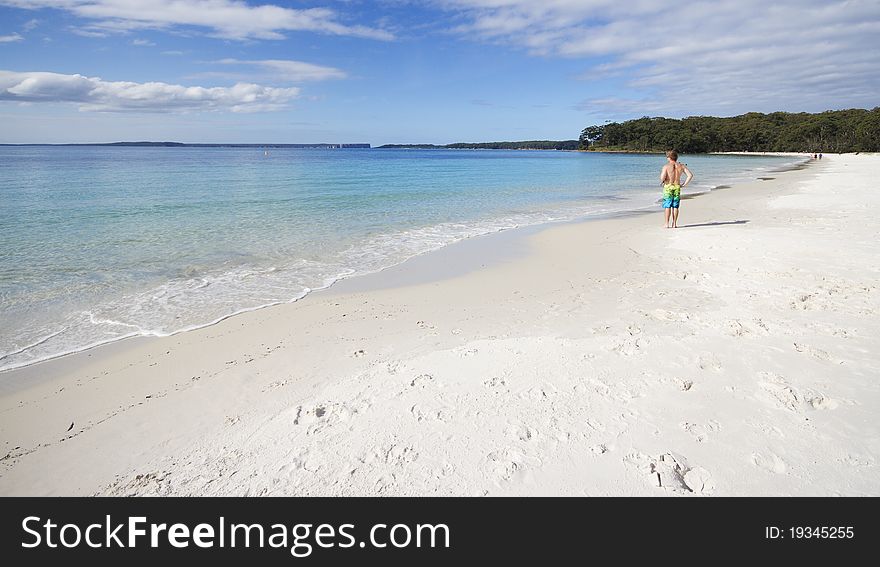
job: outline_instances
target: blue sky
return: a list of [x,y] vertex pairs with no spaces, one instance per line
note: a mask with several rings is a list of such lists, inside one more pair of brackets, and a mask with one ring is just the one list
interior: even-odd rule
[[732,115],[750,111],[807,111],[880,105],[880,3],[875,0],[762,2],[753,0],[672,3],[640,0],[375,0],[275,1],[241,0],[0,0],[0,143],[99,142],[122,140],[270,143],[344,142],[403,143],[575,138],[585,125],[642,116]]

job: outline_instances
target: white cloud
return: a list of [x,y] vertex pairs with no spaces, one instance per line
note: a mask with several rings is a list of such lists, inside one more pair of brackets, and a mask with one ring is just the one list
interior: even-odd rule
[[0,71],[0,101],[43,103],[78,103],[81,111],[122,112],[173,112],[218,111],[249,112],[279,110],[301,93],[299,88],[275,88],[246,83],[238,83],[231,87],[192,87],[156,82],[139,83],[118,81],[112,82],[95,77],[87,77],[77,74],[71,75],[46,72],[24,72]]
[[184,52],[179,50],[165,50],[167,51],[162,51],[161,54],[167,56],[180,56],[184,54]]
[[575,109],[597,114],[608,113],[615,115],[650,114],[663,110],[664,105],[659,101],[644,99],[631,99],[615,97],[604,97],[585,100],[575,105]]
[[104,38],[109,36],[108,32],[104,31],[99,31],[91,29],[79,28],[71,28],[72,33],[79,35],[83,37],[98,38]]
[[27,32],[31,31],[39,25],[40,22],[41,21],[35,18],[29,20],[23,24],[22,29]]
[[132,39],[131,44],[135,46],[153,46],[157,45],[154,42],[144,39],[137,38],[133,40]]
[[668,3],[644,0],[622,2],[614,0],[434,0],[445,9],[453,11],[460,22],[452,32],[491,43],[522,47],[535,56],[589,59],[592,65],[581,77],[586,80],[615,78],[625,87],[614,96],[602,96],[586,100],[577,107],[591,112],[637,115],[647,113],[681,115],[709,113],[734,114],[750,110],[815,110],[880,104],[880,66],[875,55],[880,49],[880,3],[875,0],[781,0],[773,3],[762,0],[703,0]]
[[288,60],[242,60],[227,58],[215,62],[224,65],[247,66],[257,67],[269,71],[274,80],[290,82],[313,81],[320,81],[332,79],[343,79],[348,75],[340,69],[298,61]]
[[28,9],[47,8],[61,9],[94,22],[86,31],[123,32],[142,29],[160,29],[178,26],[191,26],[210,29],[212,34],[229,39],[282,39],[284,32],[309,31],[334,35],[360,37],[381,40],[393,39],[392,34],[386,30],[360,25],[347,25],[339,21],[335,11],[325,8],[294,9],[271,4],[264,4],[253,6],[242,0],[110,0],[0,0],[0,4]]
[[20,34],[16,33],[12,33],[12,34],[0,36],[0,43],[7,43],[16,42],[20,41],[24,39]]

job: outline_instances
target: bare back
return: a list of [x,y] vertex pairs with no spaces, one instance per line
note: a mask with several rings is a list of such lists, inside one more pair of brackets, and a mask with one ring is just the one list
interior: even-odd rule
[[677,162],[672,162],[665,165],[663,169],[663,173],[662,182],[668,184],[681,185],[681,176],[686,171],[686,167],[684,165]]

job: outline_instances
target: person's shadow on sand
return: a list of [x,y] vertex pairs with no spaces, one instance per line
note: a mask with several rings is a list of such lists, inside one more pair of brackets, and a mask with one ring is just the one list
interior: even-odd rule
[[678,228],[686,228],[703,227],[712,226],[735,225],[741,225],[745,224],[749,222],[749,220],[737,220],[735,221],[723,221],[694,224],[679,225]]

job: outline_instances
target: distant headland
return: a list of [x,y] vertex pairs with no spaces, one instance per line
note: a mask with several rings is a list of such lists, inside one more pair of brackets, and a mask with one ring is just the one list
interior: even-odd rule
[[[187,143],[172,141],[121,141],[104,143],[34,143],[16,144],[0,143],[0,147],[42,147],[46,146],[55,147],[178,147],[211,148],[308,149],[374,149],[370,143],[330,143],[296,144],[270,143],[259,144],[237,143]],[[549,140],[534,140],[534,141],[455,143],[443,145],[429,144],[388,144],[376,147],[379,149],[483,149],[506,150],[556,150],[573,151],[579,149],[580,140],[553,141]]]
[[499,142],[461,143],[455,143],[443,145],[427,144],[388,144],[377,147],[379,149],[493,149],[516,150],[577,150],[579,147],[579,140],[551,141],[553,140],[535,140],[531,141]]

